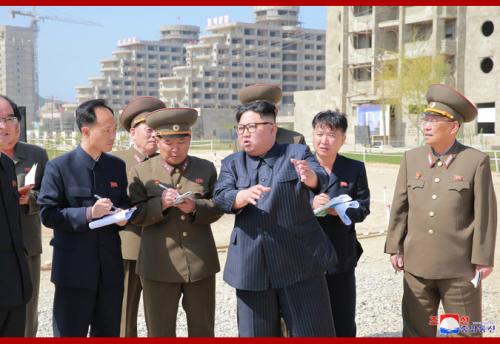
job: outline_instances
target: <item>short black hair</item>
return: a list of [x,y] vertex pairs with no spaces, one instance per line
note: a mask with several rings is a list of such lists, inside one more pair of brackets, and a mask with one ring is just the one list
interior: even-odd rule
[[252,111],[260,114],[261,117],[265,116],[266,117],[271,117],[275,123],[277,114],[277,110],[276,106],[272,103],[267,101],[255,101],[250,103],[241,105],[237,108],[236,116],[236,120],[239,124],[241,117],[244,113],[248,111]]
[[317,113],[312,121],[312,125],[313,129],[318,125],[323,125],[329,127],[331,130],[338,129],[342,130],[344,134],[347,130],[348,124],[346,114],[341,112],[337,110],[334,111],[328,110]]
[[102,107],[108,109],[114,116],[114,111],[109,107],[104,99],[94,99],[86,101],[79,105],[75,112],[76,121],[78,128],[80,132],[84,124],[90,124],[95,123],[96,119],[95,108]]
[[8,97],[4,95],[0,95],[0,99],[1,98],[7,101],[10,105],[12,107],[14,116],[18,119],[19,123],[21,121],[21,117],[22,117],[18,107],[16,103]]

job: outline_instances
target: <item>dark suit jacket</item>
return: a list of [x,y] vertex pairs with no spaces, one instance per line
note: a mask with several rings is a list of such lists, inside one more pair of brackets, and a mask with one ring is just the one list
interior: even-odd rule
[[347,214],[353,223],[348,226],[344,224],[338,216],[334,216],[328,215],[324,217],[318,217],[319,222],[335,248],[338,258],[338,262],[334,269],[328,271],[331,273],[339,273],[346,272],[355,267],[359,258],[363,251],[361,246],[356,237],[355,227],[354,223],[362,222],[370,212],[369,208],[370,204],[370,192],[368,186],[366,171],[364,163],[338,155],[334,163],[328,185],[321,191],[328,194],[331,199],[345,193],[349,195],[353,200],[357,200],[360,204],[359,208],[348,208]]
[[19,202],[16,177],[13,163],[11,159],[4,154],[0,154],[0,307],[11,307],[20,306],[26,303],[31,298],[32,288],[26,257],[22,235],[20,219]]
[[51,278],[52,282],[60,286],[77,288],[96,289],[99,283],[115,284],[119,286],[123,286],[123,268],[120,241],[117,225],[111,225],[90,231],[85,210],[96,202],[94,194],[111,199],[116,207],[126,208],[129,204],[127,193],[127,179],[124,161],[103,152],[97,163],[79,146],[75,150],[49,161],[46,168],[38,201],[41,209],[41,217],[44,225],[54,229],[54,237],[51,242],[53,248],[52,274]]
[[24,244],[29,256],[39,255],[42,253],[41,230],[41,225],[37,200],[46,164],[48,160],[47,152],[42,148],[38,146],[29,144],[23,142],[19,142],[15,145],[13,160],[15,164],[15,168],[18,186],[25,186],[25,177],[35,163],[38,163],[35,178],[35,184],[30,194],[28,205],[21,205],[21,222],[23,233]]
[[315,159],[306,146],[297,144],[275,144],[263,159],[272,169],[270,180],[257,179],[258,160],[250,158],[245,152],[235,153],[223,160],[220,175],[214,191],[214,203],[226,213],[233,212],[232,207],[237,193],[242,189],[246,189],[258,183],[271,187],[271,191],[263,196],[255,206],[249,204],[236,214],[235,226],[231,235],[224,275],[224,280],[234,288],[246,290],[265,290],[269,288],[281,288],[323,273],[337,262],[334,249],[313,214],[308,197],[309,189],[302,183],[290,159],[306,159],[316,172],[320,181],[320,187],[326,183],[327,175]]

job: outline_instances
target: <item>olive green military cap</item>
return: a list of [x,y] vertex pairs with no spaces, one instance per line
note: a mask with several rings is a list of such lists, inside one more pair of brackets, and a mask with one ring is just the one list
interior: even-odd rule
[[155,111],[149,114],[146,119],[146,124],[155,130],[158,136],[182,136],[191,134],[191,127],[196,122],[198,115],[197,110],[190,108],[164,108]]
[[476,118],[477,114],[477,108],[463,95],[451,87],[443,84],[434,84],[429,87],[426,96],[428,104],[427,108],[423,111],[430,112],[441,115],[456,121],[463,122],[469,122]]
[[137,97],[132,99],[123,110],[120,116],[120,121],[121,125],[124,129],[128,131],[140,123],[144,122],[147,115],[152,112],[159,109],[167,107],[162,101],[157,98],[153,97]]
[[246,87],[240,90],[239,95],[239,99],[242,104],[247,104],[256,101],[266,101],[275,104],[279,103],[281,99],[282,95],[282,91],[280,87],[276,85],[262,84],[255,84]]

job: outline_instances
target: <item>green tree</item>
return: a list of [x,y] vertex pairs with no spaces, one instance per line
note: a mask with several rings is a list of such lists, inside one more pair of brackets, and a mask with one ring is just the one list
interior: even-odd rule
[[[425,95],[429,86],[435,83],[446,83],[447,79],[452,75],[453,71],[445,56],[444,55],[412,57],[400,56],[399,53],[389,53],[388,56],[384,53],[382,61],[380,61],[376,81],[379,94],[382,104],[390,104],[399,108],[402,113],[408,114],[408,120],[420,133],[419,117],[426,105]],[[398,69],[398,60],[401,65]]]

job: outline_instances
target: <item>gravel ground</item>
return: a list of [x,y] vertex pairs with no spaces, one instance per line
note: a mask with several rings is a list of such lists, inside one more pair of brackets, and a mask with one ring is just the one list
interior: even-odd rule
[[[398,166],[371,164],[366,166],[372,196],[371,215],[357,228],[364,250],[357,269],[357,315],[358,337],[401,336],[402,322],[401,318],[402,274],[395,274],[390,265],[388,256],[382,253],[385,240],[385,235],[366,236],[385,230],[387,222],[384,191],[390,202],[393,192],[393,184],[396,178]],[[237,337],[235,290],[222,281],[222,273],[218,273],[216,285],[216,322],[215,334],[219,337]],[[485,336],[500,336],[500,271],[496,271],[483,283],[483,321],[492,321],[497,327],[496,331]],[[54,288],[50,280],[50,271],[41,271],[41,287],[39,305],[39,336],[48,337],[52,336],[52,305]],[[226,214],[213,227],[214,236],[218,246],[222,248],[219,253],[221,267],[225,264],[226,252],[223,248],[226,247],[234,219]],[[51,248],[48,244],[51,236],[51,230],[43,229],[44,252],[41,263],[50,263],[51,255]],[[186,318],[180,306],[178,320],[177,335],[182,337],[187,336]],[[146,336],[146,328],[141,305],[138,323],[140,336]],[[494,180],[497,196],[500,201],[500,175],[494,174]],[[496,263],[500,255],[500,234],[497,238]]]

